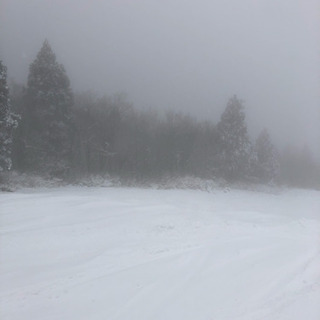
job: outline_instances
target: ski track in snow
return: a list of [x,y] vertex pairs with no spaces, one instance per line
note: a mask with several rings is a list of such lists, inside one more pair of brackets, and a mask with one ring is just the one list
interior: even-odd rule
[[212,193],[190,190],[151,190],[120,188],[88,188],[66,187],[61,189],[26,190],[11,194],[0,193],[0,318],[4,320],[37,319],[42,320],[51,319],[172,320],[217,320],[221,319],[254,320],[266,319],[281,320],[320,320],[320,191],[292,190],[274,194],[232,190],[226,193],[218,190]]

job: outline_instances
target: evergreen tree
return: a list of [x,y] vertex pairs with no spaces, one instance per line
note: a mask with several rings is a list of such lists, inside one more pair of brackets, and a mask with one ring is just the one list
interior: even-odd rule
[[244,108],[241,101],[234,95],[229,101],[226,108],[221,117],[220,121],[217,126],[217,130],[219,150],[216,160],[218,175],[221,175],[226,178],[233,180],[243,178],[248,174],[250,165],[249,165],[252,148],[247,133],[247,127],[245,121],[245,115]]
[[9,90],[7,84],[7,69],[0,59],[0,172],[11,169],[12,162],[11,158],[12,138],[13,129],[18,126],[17,117],[11,112],[11,108],[9,96]]
[[42,47],[33,63],[30,65],[26,95],[26,105],[24,117],[25,122],[26,138],[25,144],[27,161],[30,169],[36,170],[51,176],[65,176],[70,167],[71,159],[71,137],[72,131],[71,110],[73,103],[73,95],[70,87],[70,83],[63,66],[56,61],[56,57],[47,40],[45,40]]
[[260,134],[257,139],[254,148],[256,156],[256,161],[254,173],[256,177],[257,177],[263,182],[269,182],[273,180],[278,176],[279,172],[279,156],[277,151],[271,141],[267,130],[265,128]]

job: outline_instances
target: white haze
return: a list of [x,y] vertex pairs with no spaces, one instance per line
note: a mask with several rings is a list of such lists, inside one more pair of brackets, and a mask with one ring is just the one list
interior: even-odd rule
[[33,61],[44,39],[48,38],[60,62],[65,65],[74,90],[92,90],[103,93],[125,92],[136,107],[177,110],[216,122],[231,95],[236,94],[245,101],[250,130],[255,136],[262,127],[267,127],[278,144],[283,145],[288,143],[300,146],[308,143],[316,154],[320,154],[320,100],[319,69],[320,61],[319,22],[320,5],[317,0],[231,0],[227,1],[209,0],[190,1],[174,0],[32,0],[0,0],[0,57],[8,67],[9,77],[18,82],[26,82],[29,64]]

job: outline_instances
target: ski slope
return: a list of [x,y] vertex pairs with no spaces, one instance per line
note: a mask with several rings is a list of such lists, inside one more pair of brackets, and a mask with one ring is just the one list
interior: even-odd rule
[[152,190],[121,188],[95,188],[65,187],[60,189],[26,190],[13,193],[0,193],[0,320],[45,320],[49,319],[70,320],[121,320],[218,320],[222,319],[253,320],[263,319],[270,320],[320,320],[320,191],[284,190],[279,195],[238,190],[206,192],[190,190]]

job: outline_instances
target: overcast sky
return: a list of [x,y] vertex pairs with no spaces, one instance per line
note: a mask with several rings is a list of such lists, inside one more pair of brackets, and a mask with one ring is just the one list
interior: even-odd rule
[[88,89],[107,94],[125,92],[136,107],[170,109],[188,113],[217,122],[230,96],[237,94],[245,103],[250,131],[255,134],[264,126],[268,128],[272,137],[282,144],[289,143],[301,145],[308,143],[315,152],[320,153],[320,4],[319,0],[104,0],[0,0],[0,57],[7,66],[9,78],[22,83],[26,82],[29,64],[33,61],[45,38],[49,40],[60,62],[64,64],[75,91]]

